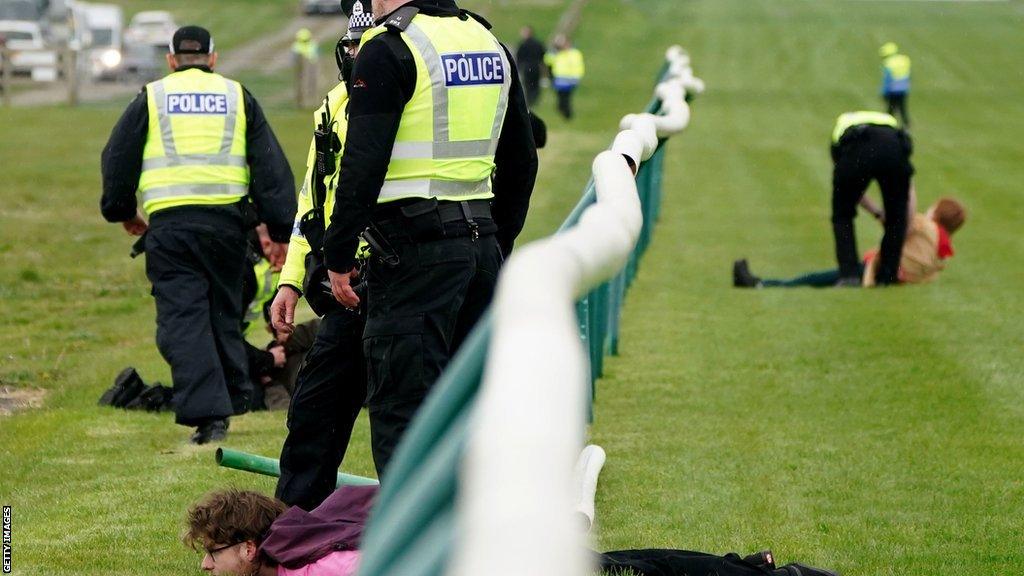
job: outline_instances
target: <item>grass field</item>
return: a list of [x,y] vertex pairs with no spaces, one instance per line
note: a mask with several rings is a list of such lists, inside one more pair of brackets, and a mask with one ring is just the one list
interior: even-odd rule
[[[677,42],[688,48],[709,91],[694,103],[691,129],[670,144],[663,217],[626,307],[621,356],[606,363],[592,437],[609,452],[598,500],[601,548],[668,547],[743,553],[771,546],[779,558],[832,567],[847,575],[1011,574],[1023,567],[1024,353],[1019,184],[1023,181],[1024,83],[1017,60],[1024,51],[1024,3],[809,0],[591,0],[576,40],[588,58],[589,77],[577,97],[580,117],[570,125],[555,118],[549,95],[539,109],[552,128],[525,237],[534,238],[552,231],[575,201],[588,175],[590,158],[610,142],[621,114],[643,107],[664,47]],[[0,386],[45,391],[44,407],[0,419],[0,504],[12,506],[15,575],[173,574],[197,572],[198,559],[177,543],[184,507],[207,490],[228,484],[272,491],[273,481],[213,467],[212,448],[188,446],[186,431],[164,416],[119,413],[94,406],[120,367],[134,364],[147,379],[168,381],[168,372],[153,345],[153,308],[141,261],[127,260],[130,238],[98,216],[98,155],[121,108],[118,104],[67,109],[0,109],[0,304]],[[785,275],[832,266],[828,220],[828,133],[838,112],[877,105],[878,45],[895,40],[914,58],[914,158],[922,205],[949,193],[966,201],[971,219],[954,241],[958,253],[937,285],[873,291],[740,291],[729,288],[729,264],[746,255],[757,273]],[[485,11],[509,41],[520,24],[532,21],[545,36],[561,11],[558,1],[490,2],[465,3]],[[284,415],[266,413],[234,419],[229,446],[276,456],[284,435]],[[308,113],[271,108],[269,117],[298,173],[308,140]],[[292,9],[284,3],[241,2],[224,2],[217,18],[230,23],[243,10],[256,31]],[[351,473],[372,474],[366,425],[360,422],[345,467]],[[858,220],[862,250],[876,243],[881,233],[868,218]],[[239,25],[230,34],[238,44],[250,33]],[[257,4],[274,13],[250,12]]]

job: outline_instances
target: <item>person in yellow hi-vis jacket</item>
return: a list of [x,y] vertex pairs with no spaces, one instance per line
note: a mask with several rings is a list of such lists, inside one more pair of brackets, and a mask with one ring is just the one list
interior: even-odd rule
[[503,257],[510,251],[524,223],[537,172],[537,154],[525,97],[510,51],[495,38],[485,20],[461,8],[452,0],[374,0],[374,11],[382,24],[364,33],[352,75],[346,140],[331,223],[324,237],[324,256],[334,297],[345,306],[355,307],[363,300],[353,288],[355,255],[360,235],[370,242],[372,255],[358,274],[364,283],[367,320],[362,340],[367,370],[367,400],[375,468],[385,482],[388,463],[410,422],[442,371],[490,303]]
[[344,458],[356,418],[366,398],[365,364],[362,351],[363,315],[359,308],[347,309],[333,299],[322,263],[322,234],[329,224],[337,192],[337,175],[348,124],[345,113],[348,102],[352,66],[362,33],[374,24],[369,0],[357,0],[349,10],[349,30],[337,46],[336,54],[343,81],[330,91],[314,115],[314,138],[309,151],[306,176],[299,200],[299,209],[288,254],[271,311],[271,319],[278,333],[288,333],[294,329],[295,310],[299,297],[303,295],[322,319],[313,345],[298,376],[288,419],[288,433],[280,457],[281,474],[275,496],[286,503],[311,511],[333,492],[338,469]]
[[[127,108],[112,133],[102,155],[103,194],[100,208],[107,221],[122,223],[128,233],[145,238],[135,246],[145,248],[147,276],[152,283],[157,312],[157,347],[171,367],[176,423],[197,428],[190,441],[199,445],[225,438],[229,417],[249,411],[252,392],[242,334],[242,278],[246,265],[246,233],[259,222],[266,224],[271,240],[266,253],[275,266],[283,262],[296,209],[294,175],[257,101],[238,83],[213,72],[218,57],[209,31],[197,26],[185,26],[174,33],[167,58],[171,74],[146,86]],[[138,208],[138,193],[149,223]]]
[[901,53],[896,43],[888,42],[879,49],[883,69],[882,96],[887,105],[887,112],[891,115],[898,115],[904,128],[910,128],[910,120],[907,105],[911,84],[911,58]]
[[548,53],[545,57],[545,64],[549,67],[552,79],[552,85],[558,97],[558,108],[563,117],[570,120],[573,116],[572,96],[585,74],[585,65],[582,52],[573,46],[567,37],[559,34],[554,41],[554,51]]

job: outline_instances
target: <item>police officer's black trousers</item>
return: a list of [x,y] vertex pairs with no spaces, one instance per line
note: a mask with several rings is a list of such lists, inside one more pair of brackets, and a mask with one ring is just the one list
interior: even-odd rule
[[157,347],[171,367],[176,423],[188,426],[199,426],[209,421],[247,412],[250,406],[252,390],[247,371],[247,359],[241,330],[242,310],[242,278],[246,264],[246,243],[240,214],[232,207],[185,207],[168,209],[154,213],[146,239],[146,267],[157,309]]
[[832,217],[836,256],[842,278],[859,277],[861,267],[859,262],[854,225],[858,203],[872,181],[876,179],[881,190],[885,213],[884,233],[880,253],[880,263],[876,276],[877,284],[897,284],[899,264],[907,228],[909,189],[913,168],[909,160],[910,145],[907,137],[896,130],[886,127],[869,126],[851,128],[857,132],[846,135],[840,145],[833,172]]
[[561,115],[566,119],[572,119],[574,114],[572,103],[572,99],[575,88],[570,88],[566,89],[556,90],[556,93],[558,101],[558,109]]
[[398,257],[398,264],[390,265],[375,257],[371,259],[366,278],[368,311],[364,340],[364,351],[367,362],[368,392],[367,404],[370,418],[374,461],[379,477],[383,475],[397,445],[420,405],[457,349],[490,303],[502,259],[494,234],[487,234],[475,239],[466,235],[431,241],[413,241],[402,237],[400,231],[385,232]]
[[365,364],[362,351],[363,316],[341,309],[327,313],[322,319],[315,340],[300,370],[288,414],[288,435],[283,446],[280,459],[281,473],[275,497],[290,505],[296,505],[308,511],[313,510],[335,490],[337,472],[344,458],[356,419],[366,399]]
[[899,117],[902,124],[905,128],[910,128],[910,119],[907,104],[907,93],[893,93],[884,96],[887,106],[887,112],[891,115]]

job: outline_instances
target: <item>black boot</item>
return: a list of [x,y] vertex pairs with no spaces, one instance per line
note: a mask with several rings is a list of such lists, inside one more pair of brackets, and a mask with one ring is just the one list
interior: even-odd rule
[[191,437],[190,442],[194,444],[201,445],[224,440],[227,436],[227,432],[229,425],[228,418],[222,419],[215,419],[197,427],[196,431]]
[[745,288],[757,288],[761,287],[761,279],[750,272],[748,263],[746,259],[735,260],[733,267],[733,283],[734,287]]

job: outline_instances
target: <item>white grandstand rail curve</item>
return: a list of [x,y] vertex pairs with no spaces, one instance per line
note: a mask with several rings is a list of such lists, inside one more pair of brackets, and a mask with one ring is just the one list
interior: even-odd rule
[[644,222],[635,177],[635,169],[657,151],[658,141],[684,129],[689,121],[689,108],[685,102],[685,52],[677,47],[669,50],[669,73],[655,91],[662,100],[662,115],[628,115],[610,150],[597,155],[593,165],[597,202],[585,210],[577,225],[560,234],[530,244],[516,251],[504,266],[493,305],[494,319],[488,358],[461,472],[456,546],[447,573],[452,576],[582,576],[593,572],[576,508],[579,496],[573,466],[584,442],[590,369],[580,337],[574,303],[576,299],[615,275],[624,267],[639,237]]

